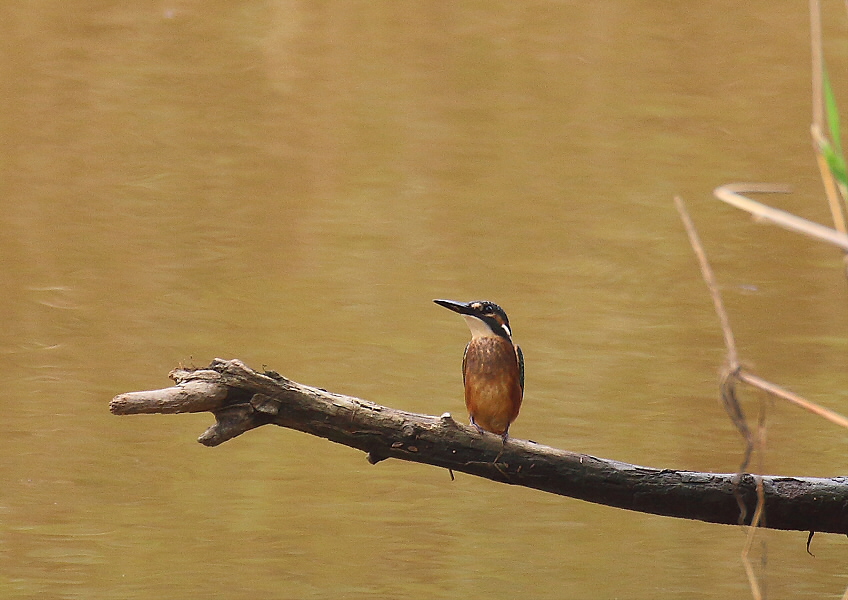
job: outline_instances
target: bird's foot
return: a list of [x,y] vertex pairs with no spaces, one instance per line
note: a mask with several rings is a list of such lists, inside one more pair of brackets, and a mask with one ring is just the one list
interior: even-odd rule
[[470,423],[482,436],[485,432],[486,431],[475,422],[473,417],[471,417],[470,419]]
[[497,468],[498,462],[503,454],[506,448],[507,441],[509,438],[508,433],[508,429],[502,434],[495,434],[502,438],[502,447],[500,451],[496,457],[493,462]]

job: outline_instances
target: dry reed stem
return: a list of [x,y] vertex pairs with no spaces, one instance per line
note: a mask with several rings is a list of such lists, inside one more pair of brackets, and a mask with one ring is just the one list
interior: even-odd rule
[[[823,148],[826,142],[824,134],[824,105],[823,82],[824,64],[822,42],[821,9],[819,0],[809,0],[811,30],[812,114],[811,134],[813,141],[813,148],[835,229],[844,234],[846,233],[845,206],[845,190],[839,187],[823,153]],[[848,278],[848,249],[843,248],[843,267]],[[848,10],[848,0],[845,6]]]
[[[736,392],[736,385],[740,368],[733,370],[725,366],[720,375],[720,396],[724,409],[744,439],[746,446],[741,464],[738,469],[739,473],[746,471],[754,448],[755,441],[747,422]],[[740,525],[747,515],[747,508],[742,498],[737,495],[737,500],[740,510]]]
[[[812,110],[811,135],[818,166],[830,208],[835,229],[846,234],[844,194],[840,191],[832,172],[822,151],[827,141],[824,133],[826,124],[824,118],[824,87],[823,83],[824,65],[822,42],[821,9],[819,0],[809,0],[811,31]],[[848,0],[845,7],[848,8]]]
[[759,582],[750,560],[749,556],[753,541],[764,512],[765,497],[762,479],[757,477],[757,506],[750,526],[747,531],[746,540],[741,556],[753,598],[756,600],[761,600],[763,597]]
[[844,214],[842,197],[839,191],[835,180],[825,157],[821,150],[821,143],[825,140],[820,128],[815,124],[811,126],[811,132],[814,142],[814,151],[834,224],[835,229],[844,234],[846,233],[845,214]]
[[848,235],[822,225],[797,216],[782,210],[773,208],[755,201],[742,195],[744,193],[787,193],[791,190],[786,186],[774,184],[750,183],[739,183],[720,186],[714,190],[714,195],[720,200],[740,209],[744,210],[761,219],[775,224],[789,230],[801,233],[836,246],[848,252]]
[[[710,291],[716,311],[719,317],[728,353],[728,368],[722,375],[722,398],[726,411],[745,439],[747,444],[746,455],[743,465],[747,465],[747,460],[752,452],[750,429],[747,425],[732,382],[736,379],[796,405],[837,425],[848,428],[848,418],[836,412],[809,401],[798,395],[746,371],[740,366],[734,338],[715,278],[697,233],[681,198],[675,197],[675,202],[700,265],[703,277]],[[721,196],[733,197],[732,205],[742,201],[747,207],[748,203],[764,209],[788,215],[800,221],[807,221],[788,214],[765,206],[738,194],[742,190],[764,192],[782,191],[783,187],[766,184],[730,184],[716,189],[715,196],[728,201]],[[833,234],[844,238],[848,250],[848,236],[814,223],[806,222]]]
[[[759,528],[763,521],[765,506],[765,499],[763,478],[754,476],[756,481],[757,502],[750,526],[747,530],[746,539],[741,556],[753,598],[763,598],[762,590],[750,559],[750,552]],[[766,445],[766,412],[767,406],[761,396],[757,427],[757,433],[754,444],[758,452],[758,472],[764,472],[764,463],[763,458]],[[767,552],[766,540],[762,540],[761,544],[763,555],[761,561],[764,571]]]
[[[735,386],[740,366],[735,340],[717,283],[696,229],[682,199],[677,195],[674,200],[700,267],[701,273],[710,293],[721,327],[727,352],[727,364],[722,370],[720,381],[720,396],[725,410],[747,444],[739,472],[745,471],[754,448],[754,440],[737,395]],[[741,498],[737,498],[740,508],[741,519],[744,520],[746,513],[745,505]]]
[[690,217],[683,201],[680,197],[676,196],[674,201],[682,220],[692,247],[697,257],[703,278],[709,290],[717,314],[720,322],[728,355],[728,366],[731,373],[739,369],[739,361],[734,337],[713,272],[710,266],[695,226]]
[[779,386],[750,373],[744,370],[740,370],[737,375],[739,380],[781,399],[785,400],[801,408],[819,416],[833,423],[842,427],[848,428],[848,418],[836,412],[821,406]]

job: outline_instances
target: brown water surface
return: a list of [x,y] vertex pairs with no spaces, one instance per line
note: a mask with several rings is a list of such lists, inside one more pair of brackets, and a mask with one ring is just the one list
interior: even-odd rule
[[[221,356],[271,368],[302,382],[414,411],[464,415],[459,364],[468,332],[460,319],[431,303],[431,298],[492,299],[505,306],[527,359],[527,395],[512,435],[589,454],[660,467],[729,472],[740,464],[742,445],[716,399],[716,373],[724,354],[716,320],[671,200],[678,192],[688,200],[723,288],[745,361],[759,372],[839,411],[848,412],[846,287],[837,252],[784,231],[759,226],[710,197],[713,186],[739,180],[788,182],[797,193],[769,201],[818,221],[828,220],[810,149],[808,22],[805,3],[529,2],[121,2],[5,2],[0,9],[0,229],[3,392],[0,449],[0,593],[4,598],[726,598],[749,596],[741,560],[744,532],[732,528],[635,514],[459,475],[453,483],[441,469],[388,461],[372,468],[358,452],[293,432],[264,427],[211,450],[194,443],[211,415],[113,418],[106,407],[115,393],[166,386],[169,369]],[[846,587],[844,538],[816,536],[811,557],[804,552],[805,533],[765,532],[755,558],[771,598],[836,598]],[[772,473],[826,476],[846,473],[845,433],[789,406],[768,403],[768,450],[758,468]],[[827,16],[828,54],[838,96],[848,99],[842,11]],[[756,415],[758,397],[748,394],[745,407]]]

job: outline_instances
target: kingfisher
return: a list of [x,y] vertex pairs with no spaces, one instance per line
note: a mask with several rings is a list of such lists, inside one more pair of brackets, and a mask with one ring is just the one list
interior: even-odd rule
[[481,300],[468,302],[436,299],[435,303],[463,316],[471,331],[472,338],[465,347],[462,367],[466,406],[470,416],[470,422],[480,433],[486,431],[499,435],[506,443],[510,425],[518,416],[523,397],[524,383],[524,359],[520,347],[514,344],[508,318],[504,310],[493,302]]

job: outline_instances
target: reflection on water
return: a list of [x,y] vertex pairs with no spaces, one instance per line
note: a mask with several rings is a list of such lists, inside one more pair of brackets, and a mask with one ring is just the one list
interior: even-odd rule
[[[838,410],[845,351],[844,287],[834,253],[781,231],[758,227],[708,198],[712,187],[734,179],[791,181],[799,192],[780,206],[825,221],[809,153],[806,15],[754,2],[729,12],[714,5],[497,3],[325,5],[295,2],[249,5],[182,0],[151,7],[87,2],[0,8],[4,32],[2,116],[2,276],[0,349],[6,369],[0,582],[4,597],[398,597],[728,597],[748,594],[738,555],[744,538],[734,529],[628,513],[460,476],[453,483],[441,469],[387,462],[371,468],[356,452],[283,430],[260,429],[211,451],[194,443],[210,416],[114,418],[106,410],[116,392],[163,387],[170,368],[234,356],[301,381],[410,410],[464,415],[459,368],[466,329],[429,301],[434,297],[491,298],[505,307],[527,359],[527,399],[511,433],[547,444],[652,466],[729,472],[739,464],[741,445],[715,399],[715,373],[722,359],[720,334],[670,198],[675,192],[686,196],[722,284],[744,356],[759,371]],[[789,407],[769,407],[768,471],[825,476],[845,471],[840,434]],[[836,539],[817,535],[814,560],[803,553],[803,534],[770,532],[765,576],[774,598],[842,593]]]

